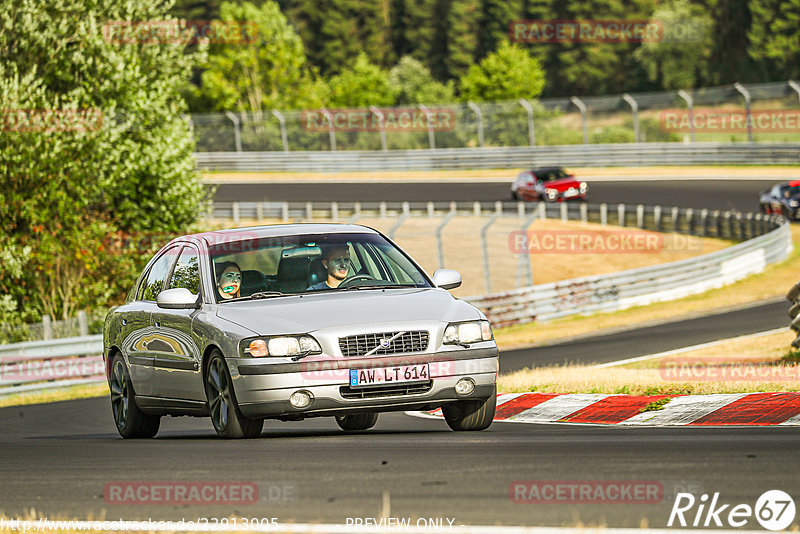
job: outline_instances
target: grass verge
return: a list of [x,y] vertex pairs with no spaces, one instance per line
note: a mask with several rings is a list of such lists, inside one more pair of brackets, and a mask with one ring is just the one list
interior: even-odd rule
[[[498,376],[498,391],[505,393],[528,392],[557,393],[583,393],[649,395],[669,395],[800,391],[800,353],[789,348],[796,334],[789,330],[764,336],[745,336],[712,346],[613,367],[600,368],[588,365],[566,365],[524,370]],[[648,410],[660,409],[658,405]]]
[[33,392],[10,395],[0,398],[0,408],[14,406],[45,403],[79,399],[105,396],[109,394],[109,390],[106,383],[88,384],[72,386],[49,391]]

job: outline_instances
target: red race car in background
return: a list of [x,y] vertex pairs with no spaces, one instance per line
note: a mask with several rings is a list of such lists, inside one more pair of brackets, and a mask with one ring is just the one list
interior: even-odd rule
[[513,200],[533,201],[560,202],[567,200],[585,200],[588,193],[588,187],[587,183],[576,179],[574,175],[569,174],[561,167],[542,167],[520,173],[512,184],[511,189],[511,196]]

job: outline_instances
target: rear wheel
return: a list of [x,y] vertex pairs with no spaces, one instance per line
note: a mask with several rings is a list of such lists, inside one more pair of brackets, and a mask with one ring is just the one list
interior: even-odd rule
[[442,410],[445,420],[450,428],[455,431],[480,431],[486,429],[492,424],[495,413],[496,405],[496,389],[489,398],[484,399],[460,401],[442,406]]
[[216,349],[211,356],[205,378],[205,389],[213,426],[218,435],[223,438],[252,438],[260,436],[263,426],[263,419],[254,420],[244,417],[239,410],[229,372],[223,355]]
[[373,427],[376,423],[378,418],[378,413],[366,413],[364,414],[358,414],[339,416],[335,417],[337,423],[340,428],[346,431],[353,431],[366,430]]
[[152,438],[157,434],[160,424],[160,416],[156,416],[144,414],[138,407],[135,400],[135,395],[128,371],[123,358],[121,354],[117,353],[112,360],[111,374],[109,382],[112,412],[118,432],[124,438]]

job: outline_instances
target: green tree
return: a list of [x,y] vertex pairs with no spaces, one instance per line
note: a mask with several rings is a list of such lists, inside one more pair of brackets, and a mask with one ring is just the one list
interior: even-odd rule
[[741,0],[718,0],[713,12],[714,26],[713,35],[715,36],[709,65],[709,74],[711,83],[715,85],[728,84],[738,81],[742,82],[757,81],[759,74],[753,59],[747,54],[737,52],[751,49],[748,35],[752,22],[752,17],[748,3]]
[[0,4],[0,141],[0,246],[25,266],[21,276],[0,273],[0,293],[11,296],[17,309],[66,317],[82,307],[101,306],[127,289],[140,266],[138,257],[114,258],[103,252],[104,241],[111,232],[180,231],[195,220],[205,195],[192,156],[194,141],[187,123],[180,118],[186,107],[178,92],[190,72],[195,55],[185,53],[182,44],[125,44],[116,32],[121,28],[106,21],[165,20],[165,7],[141,1],[56,0],[45,5],[37,0],[23,0]]
[[708,64],[711,53],[711,34],[712,20],[706,11],[700,6],[690,4],[687,0],[671,0],[661,5],[654,13],[652,19],[664,27],[664,39],[645,42],[635,53],[635,57],[644,67],[650,80],[655,82],[667,89],[679,89],[692,88],[708,79]]
[[445,84],[439,82],[433,78],[429,70],[419,61],[410,56],[404,56],[389,73],[389,83],[397,92],[397,104],[401,105],[425,103],[450,103],[455,100],[453,82],[451,81]]
[[531,56],[527,51],[516,45],[511,45],[505,40],[495,53],[490,54],[477,65],[473,65],[468,72],[460,81],[460,96],[463,101],[497,101],[524,98],[529,99],[539,97],[545,85],[545,75],[538,59]]
[[765,79],[770,80],[783,80],[797,78],[800,74],[800,0],[762,0],[749,2],[749,7],[752,14],[752,29],[748,34],[751,44],[749,54],[761,70]]
[[222,43],[211,45],[207,69],[202,75],[201,93],[214,104],[215,109],[259,112],[263,109],[285,109],[305,107],[320,107],[325,100],[327,91],[323,82],[317,78],[307,62],[302,41],[281,12],[277,2],[267,0],[260,8],[248,2],[241,3],[223,2],[220,11],[221,21],[239,21],[245,24],[254,23],[257,29],[257,38],[234,45]]
[[353,66],[330,79],[329,83],[331,92],[330,97],[330,105],[336,107],[363,107],[372,105],[379,106],[389,106],[395,103],[396,91],[389,82],[389,73],[378,66],[370,62],[366,54],[360,53]]

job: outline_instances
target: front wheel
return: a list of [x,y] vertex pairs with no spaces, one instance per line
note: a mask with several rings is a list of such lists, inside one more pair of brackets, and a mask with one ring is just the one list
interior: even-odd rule
[[450,428],[455,431],[479,431],[484,430],[492,424],[494,418],[496,407],[496,389],[489,398],[481,400],[470,400],[460,401],[442,406],[442,410],[445,420]]
[[135,396],[129,374],[122,355],[118,353],[113,357],[109,383],[112,413],[119,434],[124,438],[153,438],[157,433],[160,426],[160,416],[147,415],[140,410],[135,400]]
[[260,436],[263,426],[263,419],[254,420],[244,417],[239,410],[229,372],[223,356],[219,351],[214,351],[211,356],[205,378],[205,387],[212,423],[217,434],[223,438],[252,438]]
[[338,425],[342,430],[349,431],[357,431],[366,430],[373,427],[376,423],[378,418],[378,413],[366,413],[364,414],[360,414],[337,416],[335,418]]

